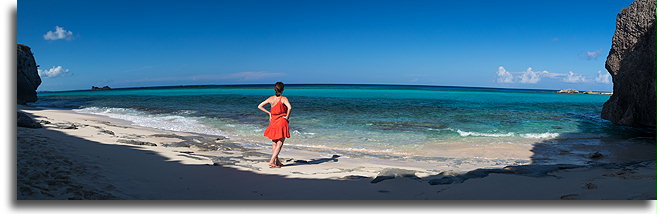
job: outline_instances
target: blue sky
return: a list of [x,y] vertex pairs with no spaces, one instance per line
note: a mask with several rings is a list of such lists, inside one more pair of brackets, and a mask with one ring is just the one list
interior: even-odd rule
[[229,0],[217,1],[121,1],[59,1],[21,0],[18,4],[17,42],[32,47],[43,81],[38,90],[64,90],[87,89],[93,85],[119,87],[208,84],[284,83],[354,83],[409,84],[548,89],[575,88],[581,90],[611,91],[612,85],[604,65],[615,27],[615,15],[630,4],[630,0],[526,1],[515,0],[483,1],[331,1],[326,0],[270,1]]

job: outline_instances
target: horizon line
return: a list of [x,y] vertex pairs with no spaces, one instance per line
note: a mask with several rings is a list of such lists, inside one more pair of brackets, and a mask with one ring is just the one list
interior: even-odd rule
[[[543,91],[558,91],[563,89],[538,89],[516,88],[487,87],[477,86],[464,86],[442,85],[432,85],[410,84],[397,84],[375,83],[289,83],[285,84],[290,86],[311,85],[336,85],[369,86],[400,86],[423,87],[450,88],[460,88],[483,89],[495,89],[519,91],[534,91],[538,92]],[[112,88],[108,90],[121,90],[144,89],[151,89],[174,88],[197,87],[217,87],[226,86],[230,87],[249,86],[266,86],[272,84],[258,83],[247,83],[243,84],[210,84],[188,85],[173,85],[151,86],[140,86],[128,87]],[[91,91],[95,91],[90,89],[73,89],[75,90],[70,90],[52,91],[48,90],[36,91],[38,93],[63,92],[72,92]],[[614,91],[593,91],[595,92],[612,92]],[[104,87],[102,86],[91,86],[94,87]],[[586,90],[588,91],[592,91],[594,90]]]

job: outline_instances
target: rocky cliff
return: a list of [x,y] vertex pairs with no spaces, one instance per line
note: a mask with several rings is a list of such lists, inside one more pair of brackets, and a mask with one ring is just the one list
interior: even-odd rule
[[41,84],[41,80],[38,74],[37,67],[36,63],[30,48],[24,45],[18,44],[17,53],[17,104],[24,104],[28,102],[33,102],[37,100],[36,89]]
[[612,46],[606,61],[606,68],[612,77],[614,91],[610,99],[604,104],[601,117],[618,124],[639,127],[655,127],[655,4],[655,0],[636,0],[627,8],[621,10],[616,19],[616,29],[612,41]]

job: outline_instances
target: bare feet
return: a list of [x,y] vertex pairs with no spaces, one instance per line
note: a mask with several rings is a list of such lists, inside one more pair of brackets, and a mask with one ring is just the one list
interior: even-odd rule
[[271,168],[280,168],[282,167],[277,164],[271,163],[272,162],[268,163],[270,169]]

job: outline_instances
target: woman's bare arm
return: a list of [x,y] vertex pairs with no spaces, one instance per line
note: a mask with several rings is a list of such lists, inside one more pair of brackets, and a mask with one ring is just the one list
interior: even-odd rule
[[270,117],[271,120],[271,113],[264,108],[265,105],[269,104],[269,99],[271,98],[269,98],[259,104],[258,106],[258,110],[259,109],[264,112],[268,114]]
[[284,100],[280,100],[284,102],[282,103],[287,106],[287,115],[283,118],[286,118],[288,121],[291,113],[292,107],[288,99],[287,98],[286,96],[285,98],[282,99]]

